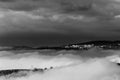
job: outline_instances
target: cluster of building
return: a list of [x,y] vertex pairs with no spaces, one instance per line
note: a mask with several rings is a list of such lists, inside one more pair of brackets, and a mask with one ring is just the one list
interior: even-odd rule
[[78,49],[82,49],[80,50],[85,49],[89,49],[94,47],[94,45],[72,45],[68,46],[65,46],[65,48]]
[[79,45],[75,44],[77,45],[73,45],[65,46],[66,49],[73,49],[86,50],[90,49],[95,47],[105,49],[120,49],[120,44],[116,45],[101,45],[89,44]]

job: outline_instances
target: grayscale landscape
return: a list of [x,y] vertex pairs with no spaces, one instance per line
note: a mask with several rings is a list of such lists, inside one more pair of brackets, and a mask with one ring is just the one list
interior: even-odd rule
[[0,0],[0,80],[120,80],[120,0]]

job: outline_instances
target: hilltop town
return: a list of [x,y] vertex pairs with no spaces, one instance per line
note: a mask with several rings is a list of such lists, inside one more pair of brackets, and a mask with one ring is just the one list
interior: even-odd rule
[[75,49],[82,50],[86,50],[96,47],[96,48],[107,49],[120,49],[120,41],[87,41],[89,42],[84,42],[76,44],[72,44],[68,45],[65,46],[66,49]]

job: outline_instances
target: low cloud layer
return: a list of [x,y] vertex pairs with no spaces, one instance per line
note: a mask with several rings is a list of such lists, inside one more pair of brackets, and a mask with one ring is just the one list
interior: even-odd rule
[[[25,77],[13,77],[5,78],[5,76],[1,76],[0,79],[9,80],[30,80],[36,79],[37,80],[81,80],[79,79],[88,80],[119,80],[120,78],[119,76],[120,74],[119,66],[117,65],[113,59],[115,59],[119,57],[119,51],[104,51],[99,52],[98,50],[92,50],[85,52],[67,51],[56,51],[44,50],[46,51],[32,52],[34,51],[30,52],[19,51],[21,52],[16,51],[14,52],[4,51],[0,53],[0,68],[1,70],[12,69],[25,69],[42,68],[47,68],[49,69],[52,65],[53,69],[45,71],[46,72],[40,73],[26,73],[29,74],[29,75]],[[88,56],[87,54],[93,54],[90,52],[96,53],[96,57],[90,56]],[[107,57],[107,55],[100,57],[99,55],[103,54],[101,53],[104,52],[109,55]],[[86,54],[87,56],[82,55],[85,53]],[[18,73],[19,75],[22,73]],[[51,54],[46,54],[49,53]],[[77,55],[75,54],[78,53]]]

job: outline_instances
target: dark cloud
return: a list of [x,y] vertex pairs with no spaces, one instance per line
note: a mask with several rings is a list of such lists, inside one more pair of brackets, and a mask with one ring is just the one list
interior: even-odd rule
[[[105,0],[95,0],[97,1],[89,0],[0,0],[0,43],[7,44],[39,44],[59,44],[63,44],[67,43],[78,42],[82,40],[99,39],[119,39],[119,26],[120,24],[118,3],[114,3],[109,0],[103,1]],[[118,4],[117,5],[117,6],[114,5]],[[112,5],[113,7],[110,6]]]
[[0,1],[5,2],[12,2],[17,0],[0,0]]
[[91,9],[92,4],[93,4],[92,0],[73,0],[75,1],[71,0],[0,0],[1,1],[0,4],[1,9],[2,8],[6,8],[16,10],[31,10],[38,9],[42,7],[52,8],[56,8],[70,12],[79,11],[86,11],[90,9]]
[[[99,0],[74,0],[75,1],[71,0],[1,0],[0,5],[1,9],[2,8],[15,10],[26,11],[38,10],[36,9],[40,10],[38,9],[43,8],[56,9],[54,10],[70,13],[76,13],[81,14],[81,13],[85,14],[83,13],[87,14],[86,13],[95,15],[96,14],[104,14],[102,15],[106,14],[106,15],[110,14],[110,15],[115,13],[112,12],[116,9],[108,8],[109,7],[113,6],[108,4],[111,4],[111,1],[109,0],[104,1],[104,0],[99,1]],[[118,13],[120,11],[115,12]]]

